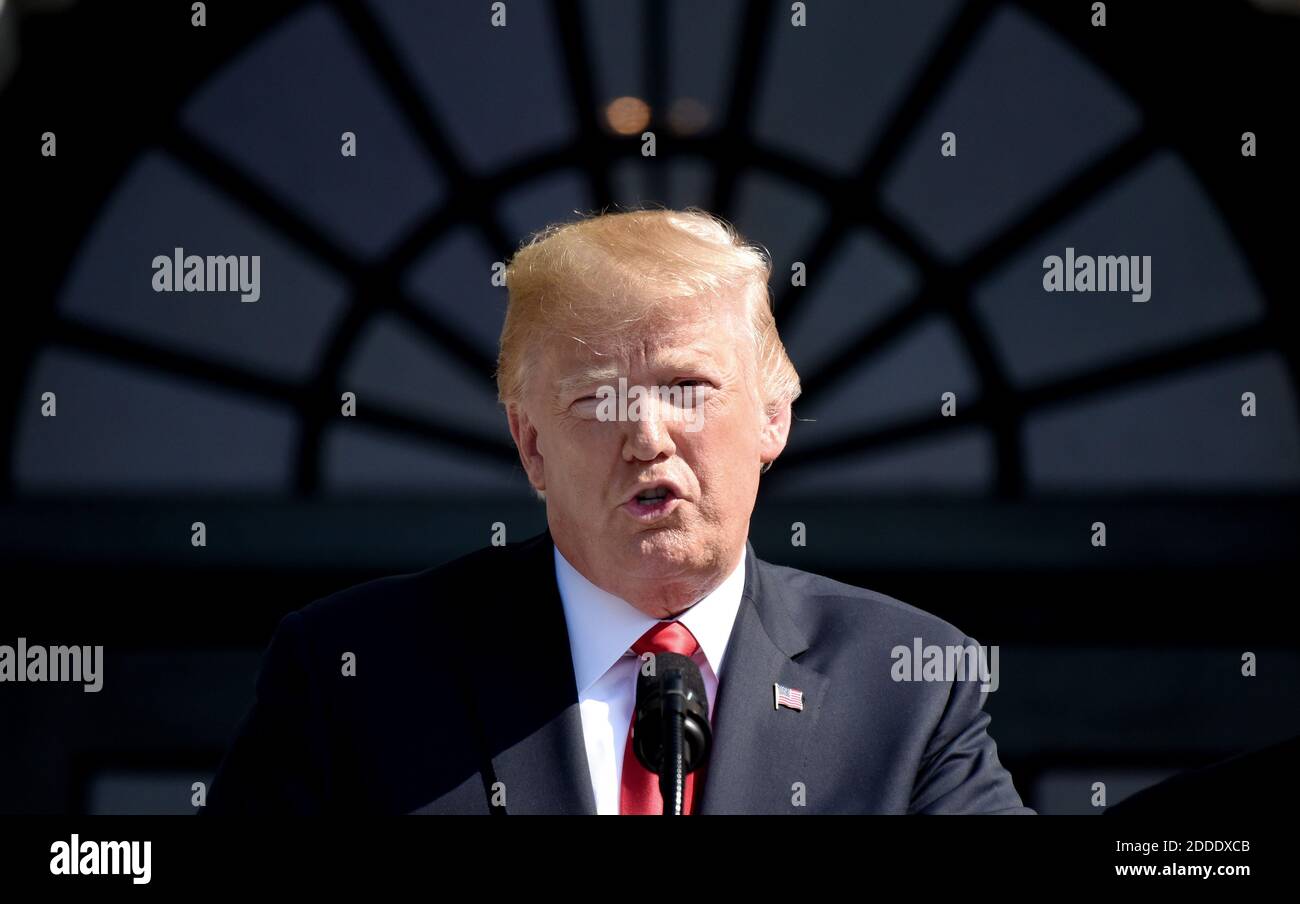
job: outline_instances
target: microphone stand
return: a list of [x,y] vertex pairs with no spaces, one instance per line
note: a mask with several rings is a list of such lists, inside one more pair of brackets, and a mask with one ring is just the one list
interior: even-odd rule
[[685,779],[685,743],[686,691],[685,678],[679,670],[670,670],[663,677],[662,735],[664,755],[660,772],[660,791],[664,806],[663,815],[683,815]]

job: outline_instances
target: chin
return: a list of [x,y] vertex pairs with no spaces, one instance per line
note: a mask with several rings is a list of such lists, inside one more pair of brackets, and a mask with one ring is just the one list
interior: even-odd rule
[[697,537],[693,532],[680,528],[662,528],[657,530],[644,531],[633,537],[633,548],[631,554],[636,560],[630,570],[646,578],[667,577],[708,567],[712,559],[714,543]]

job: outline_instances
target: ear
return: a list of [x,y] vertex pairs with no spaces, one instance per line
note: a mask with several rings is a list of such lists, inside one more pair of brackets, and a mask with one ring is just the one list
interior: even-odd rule
[[537,430],[529,418],[522,405],[517,402],[507,403],[506,412],[510,431],[520,457],[521,463],[532,487],[539,492],[545,492],[544,459],[539,446]]
[[766,465],[776,460],[783,451],[787,443],[792,417],[792,409],[790,401],[780,406],[776,412],[765,417],[760,440],[760,460]]

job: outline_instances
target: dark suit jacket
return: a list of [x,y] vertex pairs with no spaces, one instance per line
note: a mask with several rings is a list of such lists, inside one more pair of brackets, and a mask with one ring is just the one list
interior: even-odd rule
[[[595,810],[564,614],[555,579],[551,536],[545,533],[519,544],[487,549],[416,574],[377,579],[319,600],[281,620],[263,660],[254,702],[209,791],[207,813],[593,814]],[[978,681],[894,682],[889,651],[898,643],[971,644],[975,642],[934,616],[877,593],[759,560],[749,545],[744,588],[713,707],[714,743],[698,813],[1028,813],[997,755]],[[774,682],[804,691],[803,711],[774,707]],[[346,653],[355,655],[355,676],[342,673]],[[505,807],[492,807],[493,788],[504,788]]]

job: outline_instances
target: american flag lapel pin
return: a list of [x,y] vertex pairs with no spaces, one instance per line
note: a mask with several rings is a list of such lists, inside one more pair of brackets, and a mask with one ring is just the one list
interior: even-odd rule
[[803,692],[798,689],[785,686],[774,682],[774,709],[779,709],[782,705],[799,712],[803,709]]

